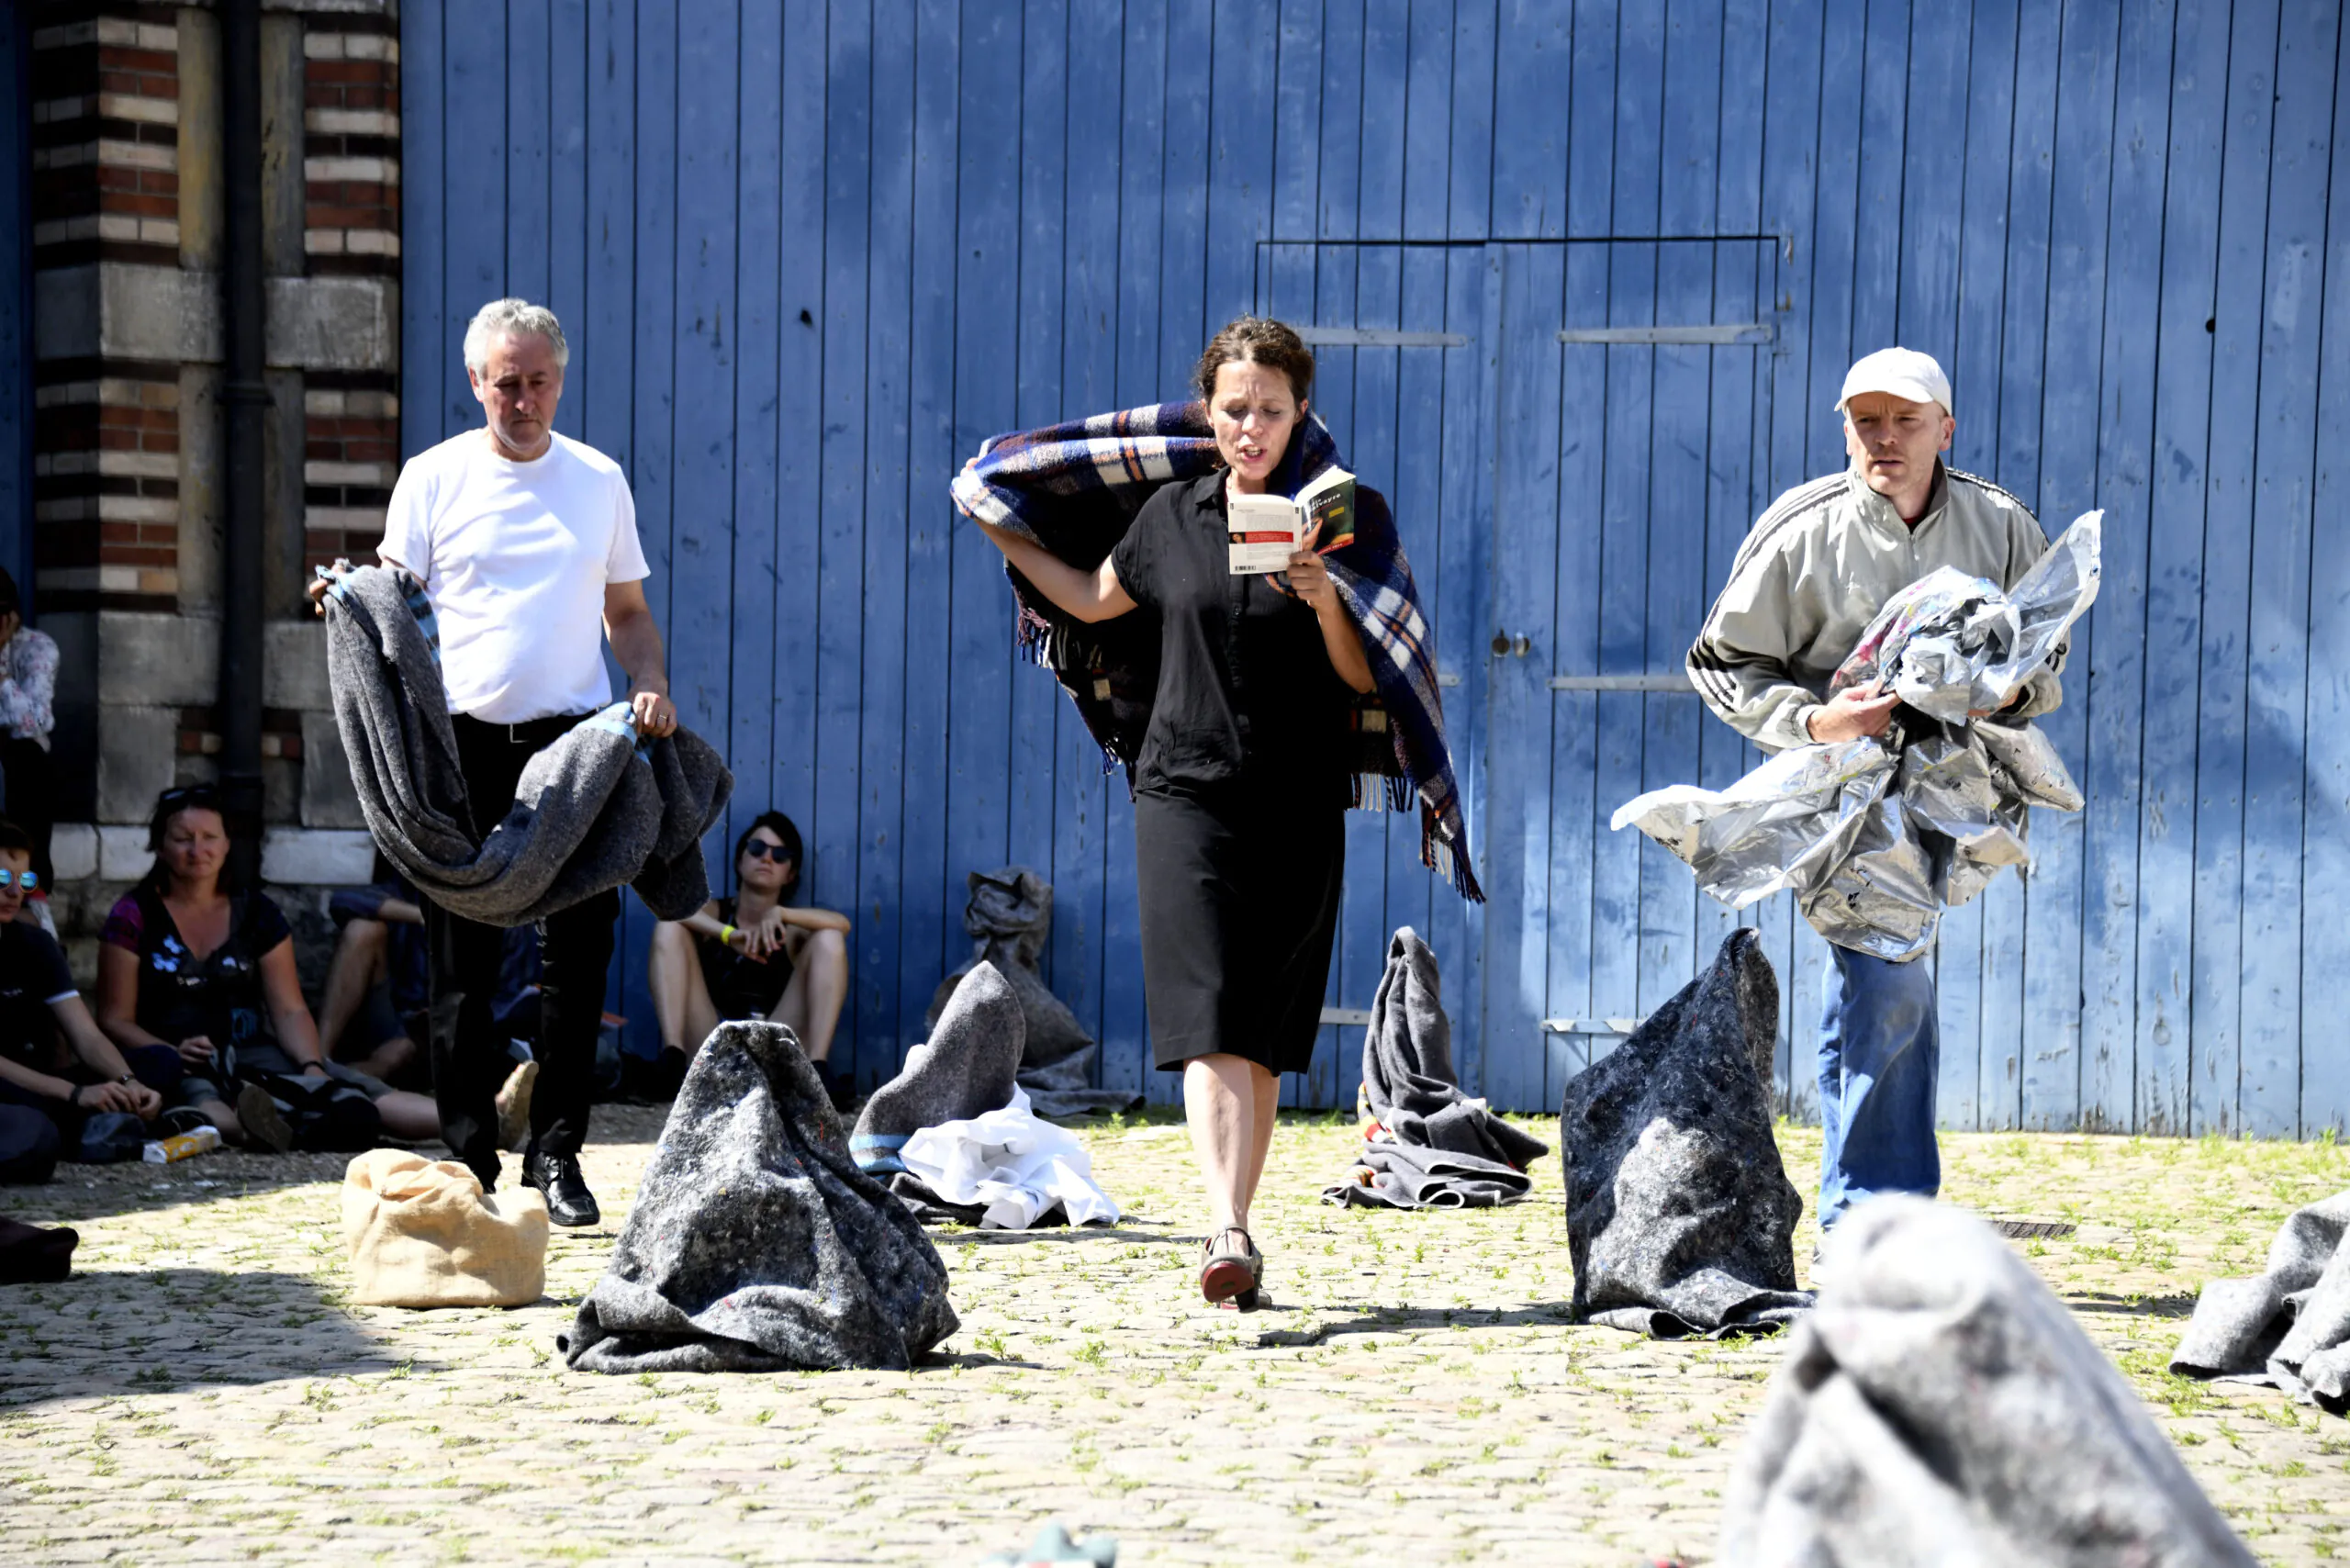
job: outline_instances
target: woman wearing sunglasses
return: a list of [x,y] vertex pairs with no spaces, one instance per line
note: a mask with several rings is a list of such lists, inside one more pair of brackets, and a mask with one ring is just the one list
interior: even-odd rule
[[801,838],[787,815],[769,810],[754,820],[735,846],[736,896],[711,901],[686,921],[656,924],[651,945],[649,980],[664,1041],[650,1089],[659,1098],[673,1097],[696,1050],[721,1020],[767,1019],[789,1026],[838,1101],[844,1089],[824,1064],[847,988],[849,919],[833,911],[792,905],[800,880]]

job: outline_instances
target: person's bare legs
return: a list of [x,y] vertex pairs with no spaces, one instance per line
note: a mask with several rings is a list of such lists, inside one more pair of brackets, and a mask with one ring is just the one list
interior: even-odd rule
[[389,926],[380,919],[354,918],[344,924],[326,978],[318,1021],[320,1047],[327,1059],[333,1060],[343,1036],[374,986],[385,976]]
[[680,1050],[690,1058],[719,1023],[695,947],[694,934],[681,923],[664,922],[655,924],[649,949],[648,978],[663,1047]]
[[810,932],[794,955],[794,972],[769,1019],[791,1028],[809,1061],[826,1061],[848,986],[848,958],[845,938],[836,931],[826,929]]
[[400,1035],[380,1041],[366,1057],[347,1064],[362,1074],[386,1081],[412,1063],[419,1049],[416,1042],[408,1036]]
[[420,1142],[440,1138],[442,1130],[437,1102],[432,1097],[408,1091],[393,1091],[374,1102],[385,1132],[402,1140]]
[[1279,1079],[1259,1065],[1232,1053],[1214,1053],[1185,1062],[1183,1088],[1187,1122],[1206,1189],[1213,1233],[1229,1228],[1248,1229],[1250,1206],[1267,1158],[1278,1104]]

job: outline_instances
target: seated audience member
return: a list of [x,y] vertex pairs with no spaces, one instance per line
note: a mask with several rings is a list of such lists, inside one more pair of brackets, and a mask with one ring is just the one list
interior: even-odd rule
[[267,895],[226,885],[229,834],[218,792],[209,785],[165,790],[150,824],[153,868],[113,909],[100,935],[99,1025],[124,1050],[162,1046],[174,1050],[185,1070],[177,1099],[198,1109],[229,1141],[286,1151],[297,1137],[263,1081],[276,1077],[310,1089],[328,1081],[364,1096],[387,1133],[410,1140],[437,1137],[440,1130],[434,1102],[326,1061],[300,989],[290,927]]
[[789,905],[800,881],[801,838],[788,815],[771,811],[758,816],[738,840],[734,858],[738,895],[711,902],[682,922],[656,924],[651,941],[649,981],[664,1043],[652,1080],[663,1096],[673,1095],[695,1051],[721,1020],[767,1019],[790,1026],[810,1060],[833,1082],[826,1058],[847,988],[847,917],[834,912]]
[[176,1088],[182,1075],[177,1054],[162,1047],[120,1053],[97,1027],[73,984],[63,952],[53,937],[28,920],[19,918],[30,873],[30,836],[17,823],[0,819],[0,1182],[43,1181],[58,1159],[118,1159],[118,1137],[126,1131],[143,1142],[143,1126],[162,1111],[162,1092]]
[[49,635],[25,625],[18,590],[12,575],[0,568],[0,774],[5,774],[6,815],[27,836],[34,881],[32,895],[36,913],[45,906],[51,882],[50,843],[54,809],[54,770],[50,752],[55,687],[60,660],[58,646]]
[[[412,1086],[429,1089],[429,1071],[417,1040],[424,1036],[429,998],[429,971],[420,898],[379,854],[371,885],[339,890],[330,897],[330,913],[341,930],[323,990],[318,1026],[326,1057],[385,1082],[408,1079]],[[535,927],[520,926],[505,931],[506,950],[491,1014],[498,1026],[523,1047],[535,1038],[540,966]],[[498,1103],[502,1122],[518,1113],[527,1123],[528,1097],[535,1069],[502,1089]],[[519,1113],[509,1110],[519,1093]]]

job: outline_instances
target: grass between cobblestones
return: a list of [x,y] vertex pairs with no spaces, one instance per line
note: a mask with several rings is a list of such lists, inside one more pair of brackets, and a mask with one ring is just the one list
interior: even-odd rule
[[[1539,1163],[1536,1201],[1487,1213],[1388,1214],[1322,1206],[1356,1135],[1337,1117],[1285,1117],[1258,1207],[1275,1309],[1246,1316],[1200,1306],[1192,1283],[1202,1225],[1183,1129],[1159,1114],[1088,1131],[1097,1175],[1131,1215],[1106,1233],[939,1233],[963,1327],[934,1364],[911,1372],[607,1378],[565,1372],[554,1341],[600,1271],[659,1126],[658,1113],[603,1108],[586,1165],[609,1217],[604,1231],[555,1233],[544,1300],[523,1310],[419,1313],[345,1305],[335,1158],[218,1155],[175,1167],[71,1168],[50,1187],[0,1191],[0,1213],[83,1231],[73,1281],[0,1292],[0,1560],[11,1562],[966,1562],[1027,1540],[1045,1518],[1120,1536],[1123,1563],[1631,1562],[1649,1553],[1710,1558],[1726,1473],[1782,1353],[1776,1341],[1651,1343],[1566,1321],[1572,1291],[1554,1157]],[[2093,1338],[2122,1366],[2208,1491],[2266,1562],[2333,1559],[2350,1505],[2350,1426],[2262,1390],[2174,1379],[2164,1364],[2203,1279],[2254,1271],[2289,1210],[2350,1183],[2350,1161],[2333,1146],[2006,1135],[1944,1136],[1945,1198],[1992,1214],[2077,1221],[2075,1237],[2019,1244]],[[1807,1195],[1817,1179],[1817,1132],[1782,1128],[1788,1174]]]

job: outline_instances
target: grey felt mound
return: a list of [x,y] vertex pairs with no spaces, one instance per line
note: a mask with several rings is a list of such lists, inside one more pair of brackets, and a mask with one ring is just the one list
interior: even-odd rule
[[957,984],[978,961],[991,962],[1019,995],[1027,1031],[1017,1079],[1039,1116],[1069,1116],[1128,1108],[1142,1098],[1135,1092],[1092,1088],[1091,1080],[1097,1045],[1072,1012],[1046,985],[1037,967],[1049,937],[1053,903],[1053,888],[1028,868],[1013,866],[988,872],[970,872],[964,924],[975,942],[973,960],[950,974],[937,989],[928,1007],[928,1025],[934,1029]]
[[944,1263],[917,1222],[880,1183],[858,1170],[821,1081],[788,1028],[765,1022],[725,1022],[707,1039],[685,1078],[605,1273],[580,1305],[571,1332],[557,1340],[573,1370],[617,1373],[655,1371],[763,1372],[790,1369],[906,1369],[957,1329]]
[[1741,927],[1727,938],[1711,966],[1647,1019],[1622,1047],[1571,1081],[1565,1092],[1561,1124],[1575,1319],[1660,1337],[1766,1330],[1783,1325],[1810,1307],[1811,1294],[1796,1288],[1792,1239],[1802,1201],[1785,1172],[1774,1136],[1768,1081],[1779,1006],[1776,979],[1754,931]]
[[1728,1568],[1819,1568],[1835,1563],[1890,1568],[2209,1568],[2254,1562],[2199,1489],[2121,1373],[2091,1344],[2063,1305],[1986,1224],[1959,1210],[1897,1194],[1867,1201],[1838,1225],[1826,1247],[1830,1281],[1815,1311],[1795,1328],[1763,1408],[1740,1450],[1725,1496],[1719,1561]]
[[904,1172],[898,1152],[914,1131],[970,1118],[1010,1105],[1024,1041],[1025,1018],[1019,996],[993,964],[981,960],[963,978],[924,1044],[912,1047],[899,1073],[868,1098],[850,1143],[859,1167],[878,1176]]
[[1531,1190],[1526,1167],[1550,1151],[1547,1144],[1505,1121],[1459,1087],[1435,955],[1408,925],[1394,932],[1364,1037],[1361,1082],[1369,1110],[1390,1137],[1366,1143],[1349,1180],[1325,1190],[1324,1200],[1343,1204],[1402,1208],[1490,1206],[1517,1201]]
[[2302,1208],[2288,1217],[2272,1242],[2262,1276],[2206,1283],[2189,1325],[2170,1361],[2173,1372],[2271,1384],[2339,1414],[2350,1404],[2350,1191]]
[[512,809],[479,841],[473,833],[434,641],[419,613],[431,613],[410,578],[380,567],[363,567],[342,576],[326,599],[328,666],[338,725],[360,804],[376,846],[401,874],[436,904],[464,918],[507,927],[532,923],[604,891],[628,883],[660,920],[683,919],[709,898],[700,839],[731,796],[733,778],[711,745],[684,728],[642,747],[621,703],[583,721],[532,757],[521,772]]

